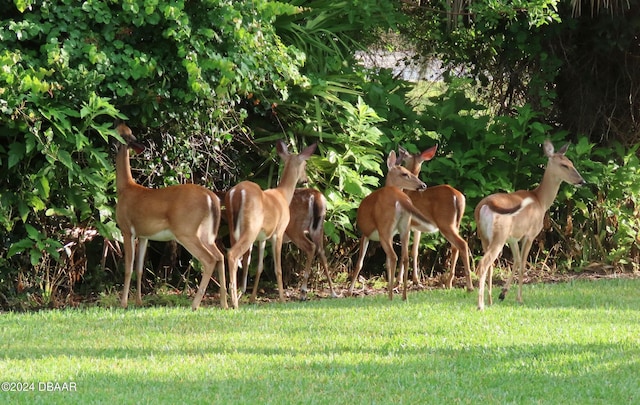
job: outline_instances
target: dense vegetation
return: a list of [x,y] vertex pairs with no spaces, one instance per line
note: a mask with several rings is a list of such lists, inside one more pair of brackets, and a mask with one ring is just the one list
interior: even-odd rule
[[[312,184],[324,192],[330,204],[326,229],[335,271],[349,270],[357,233],[353,224],[358,201],[381,184],[383,155],[401,144],[413,152],[439,143],[439,156],[428,164],[427,184],[450,183],[467,195],[467,214],[462,233],[479,255],[470,212],[481,197],[496,191],[533,187],[543,174],[542,140],[573,141],[569,155],[590,185],[577,190],[564,185],[532,255],[548,257],[547,265],[576,272],[595,262],[623,270],[635,270],[640,254],[638,200],[640,193],[636,110],[638,85],[636,29],[640,17],[633,1],[613,14],[574,15],[569,3],[548,0],[515,5],[481,1],[452,3],[459,8],[447,9],[449,2],[305,1],[184,1],[138,0],[116,1],[58,1],[4,0],[0,14],[0,182],[0,307],[58,306],[111,290],[123,280],[117,257],[118,232],[114,220],[113,120],[122,117],[150,148],[132,162],[138,182],[153,187],[192,181],[220,191],[250,176],[265,187],[275,184],[278,168],[272,141],[283,137],[296,147],[319,141],[319,152],[308,164]],[[356,56],[370,51],[412,49],[416,57],[407,62],[423,66],[431,60],[443,61],[442,78],[417,85],[402,80],[394,69],[362,67]],[[187,288],[193,284],[188,262],[151,251],[148,279],[153,288],[160,281]],[[438,238],[424,241],[423,262],[441,272],[447,246]],[[161,275],[167,260],[175,270],[173,275]]]

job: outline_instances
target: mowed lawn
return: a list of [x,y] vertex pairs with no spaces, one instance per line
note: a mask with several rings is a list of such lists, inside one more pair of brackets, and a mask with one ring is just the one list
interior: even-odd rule
[[234,311],[205,306],[194,313],[188,308],[89,309],[0,314],[0,404],[128,404],[189,403],[212,404],[471,404],[619,404],[640,403],[640,279],[609,279],[551,284],[526,284],[523,293],[525,304],[516,304],[513,290],[506,299],[479,313],[476,309],[477,295],[460,289],[414,292],[406,303],[397,298],[390,302],[385,295],[259,305],[244,305]]

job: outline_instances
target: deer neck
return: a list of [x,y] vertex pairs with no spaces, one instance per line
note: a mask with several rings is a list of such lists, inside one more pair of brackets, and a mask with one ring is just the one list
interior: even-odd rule
[[296,171],[287,161],[283,170],[282,176],[278,185],[276,188],[284,197],[288,204],[290,204],[293,197],[298,180],[296,175]]
[[553,203],[557,196],[559,189],[562,180],[558,179],[557,177],[553,176],[547,168],[544,173],[542,181],[536,189],[532,191],[536,196],[542,205],[545,209],[545,211],[548,210]]
[[120,193],[123,189],[132,184],[135,184],[131,172],[129,157],[129,149],[127,145],[120,145],[117,153],[116,160],[116,184],[117,192]]
[[392,187],[396,188],[401,189],[396,183],[396,181],[388,176],[387,177],[385,180],[385,184],[384,187]]

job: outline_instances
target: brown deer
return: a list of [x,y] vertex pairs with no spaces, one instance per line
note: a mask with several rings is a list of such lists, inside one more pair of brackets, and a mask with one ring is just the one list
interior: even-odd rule
[[285,233],[285,241],[288,239],[293,242],[296,246],[306,253],[306,262],[300,292],[302,301],[306,299],[308,291],[307,286],[312,264],[316,254],[319,256],[321,265],[327,278],[331,295],[334,298],[338,297],[334,289],[324,248],[324,228],[323,226],[326,214],[327,206],[326,200],[322,193],[317,190],[309,188],[299,188],[295,190],[293,198],[290,204],[290,220]]
[[547,140],[543,148],[548,161],[541,183],[533,190],[521,190],[511,193],[496,193],[482,199],[476,207],[474,213],[478,235],[482,243],[484,254],[479,263],[478,268],[479,281],[478,310],[484,310],[484,287],[488,276],[488,304],[492,305],[492,280],[493,264],[500,254],[505,244],[509,244],[513,255],[514,269],[507,281],[500,295],[501,301],[506,296],[515,273],[519,273],[519,286],[516,300],[522,303],[522,293],[523,275],[532,243],[542,229],[545,214],[556,198],[560,185],[564,181],[579,187],[586,183],[565,154],[570,144],[565,145],[555,153],[553,144]]
[[[326,199],[318,190],[307,188],[297,188],[289,206],[290,220],[285,232],[285,243],[292,242],[306,254],[306,262],[300,292],[300,299],[305,301],[308,291],[307,286],[313,260],[317,254],[320,258],[321,264],[328,281],[331,297],[335,298],[339,295],[335,292],[328,267],[328,263],[324,249],[324,229],[323,225],[326,214]],[[246,292],[248,277],[248,268],[252,251],[251,247],[242,257],[243,274],[241,280],[240,291]],[[216,192],[219,197],[224,200],[226,193],[222,192]]]
[[[427,224],[428,220],[413,204],[409,196],[402,191],[403,189],[424,190],[427,186],[419,178],[400,165],[403,156],[396,157],[396,153],[392,150],[387,160],[388,173],[386,177],[385,186],[373,192],[362,200],[357,212],[356,223],[362,234],[360,241],[360,253],[348,292],[350,296],[363,266],[364,259],[370,240],[379,241],[386,255],[387,278],[389,299],[393,299],[393,287],[398,257],[393,248],[393,236],[399,233],[401,242],[401,267],[408,267],[409,262],[408,253],[408,244],[411,219]],[[407,299],[407,273],[404,273],[403,301]]]
[[[284,234],[290,219],[289,205],[293,197],[295,188],[299,180],[306,178],[306,161],[317,147],[314,143],[297,155],[289,153],[285,144],[280,140],[276,145],[277,151],[284,162],[284,167],[281,179],[277,187],[263,191],[258,184],[248,181],[243,181],[229,190],[225,197],[225,203],[230,233],[231,247],[227,252],[232,306],[237,309],[238,305],[237,272],[238,260],[248,252],[254,242],[258,241],[259,252],[257,273],[251,298],[251,302],[255,302],[259,281],[263,268],[264,250],[267,239],[271,242],[280,302],[285,302],[284,290],[282,280],[281,253]],[[244,265],[245,272],[248,266]]]
[[216,246],[215,241],[220,222],[220,203],[218,197],[212,192],[204,187],[192,184],[185,184],[156,189],[146,188],[136,183],[131,175],[129,150],[131,146],[138,154],[144,150],[144,146],[138,143],[131,130],[125,123],[119,123],[116,129],[126,143],[119,146],[116,159],[116,179],[117,195],[116,218],[123,237],[125,264],[125,277],[121,303],[122,307],[127,308],[130,283],[134,264],[136,239],[138,244],[136,269],[137,279],[136,304],[142,305],[141,284],[145,253],[149,240],[160,241],[175,240],[187,249],[203,266],[202,280],[192,303],[193,311],[198,308],[203,297],[214,269],[217,265],[220,282],[220,303],[223,308],[227,308],[224,256]]
[[[430,221],[426,224],[421,225],[419,221],[412,221],[413,239],[412,253],[413,265],[413,283],[420,284],[418,257],[420,240],[422,232],[430,233],[439,232],[451,243],[451,265],[445,288],[452,288],[456,266],[460,252],[462,252],[467,291],[473,291],[469,257],[470,253],[466,242],[459,234],[459,229],[466,205],[465,196],[459,191],[449,185],[440,185],[430,187],[422,191],[406,190],[414,206]],[[411,154],[403,148],[398,148],[404,156],[405,167],[417,177],[420,172],[422,163],[432,159],[437,149],[437,145],[420,153]]]

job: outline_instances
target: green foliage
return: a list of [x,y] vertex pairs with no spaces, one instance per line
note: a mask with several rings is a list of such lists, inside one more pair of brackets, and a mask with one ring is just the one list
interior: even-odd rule
[[585,177],[589,185],[581,188],[566,196],[567,204],[575,205],[573,212],[573,223],[574,233],[572,240],[578,263],[585,265],[600,258],[602,262],[621,268],[637,269],[640,262],[640,217],[637,210],[640,205],[640,163],[637,152],[638,146],[628,149],[617,143],[610,148],[595,149],[595,145],[589,143],[583,138],[575,147],[579,166],[584,168],[587,173]]
[[630,11],[638,7],[638,1],[619,2],[592,1],[588,12],[581,12],[582,1],[563,2],[556,0],[499,2],[491,0],[463,1],[431,1],[429,7],[408,6],[404,9],[410,20],[399,28],[404,37],[424,60],[442,60],[446,79],[463,76],[473,79],[475,91],[498,116],[512,114],[515,107],[530,105],[537,111],[542,112],[549,121],[572,133],[585,135],[594,142],[607,144],[612,139],[629,146],[638,142],[635,114],[637,89],[640,83],[638,50],[636,38],[640,16]]
[[[283,45],[272,24],[279,15],[298,12],[296,7],[278,2],[234,2],[213,0],[200,2],[134,0],[130,1],[38,2],[27,0],[4,6],[0,19],[0,40],[3,45],[0,55],[0,141],[2,188],[0,199],[0,223],[4,230],[0,252],[0,290],[9,292],[24,289],[37,294],[43,284],[57,285],[57,280],[66,278],[71,261],[62,246],[74,229],[96,227],[104,238],[113,239],[119,237],[113,218],[115,195],[112,159],[107,152],[113,133],[113,118],[130,118],[132,127],[154,135],[160,132],[165,150],[157,151],[147,184],[163,185],[197,176],[210,176],[201,167],[215,167],[215,146],[230,140],[235,133],[245,134],[242,121],[246,115],[237,107],[252,91],[286,100],[289,87],[306,81],[299,71],[305,56],[293,47]],[[55,295],[55,288],[41,294]],[[172,165],[173,159],[183,163]]]
[[563,57],[554,53],[552,49],[563,45],[549,44],[549,38],[556,38],[560,35],[561,11],[557,0],[502,2],[481,0],[468,3],[460,1],[434,3],[432,7],[406,8],[411,21],[400,30],[425,61],[435,59],[442,62],[444,81],[456,83],[461,78],[469,78],[467,90],[474,93],[473,99],[483,102],[492,115],[507,116],[516,114],[517,109],[526,106],[549,117],[549,121],[555,121],[557,90],[554,84],[563,63]]
[[343,238],[354,238],[358,235],[354,226],[355,212],[361,200],[373,190],[377,189],[380,185],[380,179],[383,175],[382,167],[383,161],[380,150],[382,133],[375,125],[382,121],[375,111],[360,99],[356,105],[344,104],[343,115],[336,117],[339,130],[323,136],[326,143],[321,144],[321,149],[325,158],[318,163],[320,171],[314,181],[323,190],[328,202],[328,213],[325,225],[325,232],[334,244],[340,243]]
[[344,71],[349,72],[354,58],[354,51],[365,47],[378,39],[378,34],[396,26],[398,20],[402,15],[397,12],[397,5],[392,2],[381,2],[374,0],[315,0],[311,1],[291,0],[287,3],[300,7],[299,13],[283,15],[277,18],[274,25],[285,43],[291,44],[303,51],[307,59],[304,71],[309,76],[322,78]]

